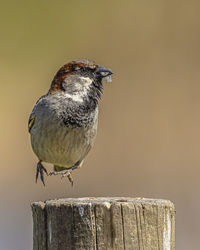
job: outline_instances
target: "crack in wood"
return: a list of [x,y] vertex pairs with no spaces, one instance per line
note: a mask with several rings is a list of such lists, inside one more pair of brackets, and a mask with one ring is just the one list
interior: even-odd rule
[[123,209],[123,205],[122,204],[120,205],[121,209],[121,213],[122,227],[123,231],[122,229],[122,235],[124,247],[124,250],[126,250],[125,239],[125,229],[124,220]]

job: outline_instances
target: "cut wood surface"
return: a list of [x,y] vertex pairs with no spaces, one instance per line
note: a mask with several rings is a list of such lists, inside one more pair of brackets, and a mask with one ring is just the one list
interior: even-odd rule
[[84,198],[72,198],[44,201],[46,202],[36,202],[32,203],[33,221],[33,250],[71,250],[78,249],[85,250],[89,249],[104,250],[110,249],[123,250],[175,250],[175,209],[173,203],[166,200],[139,198],[113,197],[98,198],[92,197]]

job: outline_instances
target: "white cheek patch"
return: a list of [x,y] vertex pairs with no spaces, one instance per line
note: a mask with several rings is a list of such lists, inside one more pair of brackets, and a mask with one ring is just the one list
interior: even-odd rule
[[87,96],[88,92],[90,88],[91,83],[92,85],[93,80],[91,78],[87,77],[80,77],[82,83],[81,84],[81,90],[79,94],[82,98],[83,97]]
[[79,90],[73,94],[70,94],[66,93],[65,95],[66,97],[71,99],[76,102],[83,102],[83,99],[86,95],[87,97],[88,92],[93,81],[91,78],[87,77],[80,77],[80,79],[81,83],[78,82],[74,84],[76,84],[76,90]]
[[84,81],[83,86],[87,88],[92,84],[93,80],[91,78],[87,77],[80,77],[80,78],[83,83]]

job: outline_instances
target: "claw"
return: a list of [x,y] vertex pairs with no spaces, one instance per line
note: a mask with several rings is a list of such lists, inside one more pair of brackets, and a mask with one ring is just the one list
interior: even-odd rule
[[44,177],[44,172],[45,172],[47,176],[48,174],[48,173],[46,169],[41,163],[41,162],[40,160],[37,164],[36,177],[36,182],[37,184],[38,177],[40,174],[40,178],[44,186],[45,186]]
[[68,176],[67,174],[67,178],[68,178],[70,182],[72,187],[73,187],[73,182],[74,184],[72,176],[70,173]]
[[67,176],[67,177],[73,187],[73,177],[72,179],[71,171],[67,171],[61,175],[61,179]]
[[72,170],[71,168],[70,170],[66,170],[58,171],[59,172],[54,171],[49,173],[49,176],[56,175],[61,175],[61,179],[67,176],[67,177],[69,180],[72,186],[73,186],[73,179],[71,174]]
[[49,176],[54,175],[61,175],[61,179],[65,177],[67,177],[69,180],[72,186],[73,186],[73,179],[71,173],[74,170],[80,167],[83,161],[80,161],[76,162],[73,166],[69,168],[65,168],[64,170],[59,171],[55,171],[51,172],[48,174]]

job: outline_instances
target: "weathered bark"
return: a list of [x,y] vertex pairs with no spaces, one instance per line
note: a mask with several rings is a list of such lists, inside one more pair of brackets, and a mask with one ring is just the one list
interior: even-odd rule
[[104,250],[111,249],[122,250],[124,249],[129,250],[175,250],[175,211],[174,206],[170,201],[139,198],[123,198],[85,198],[52,200],[44,202],[35,202],[32,204],[33,218],[33,250],[70,250],[78,249],[85,250],[89,249]]

